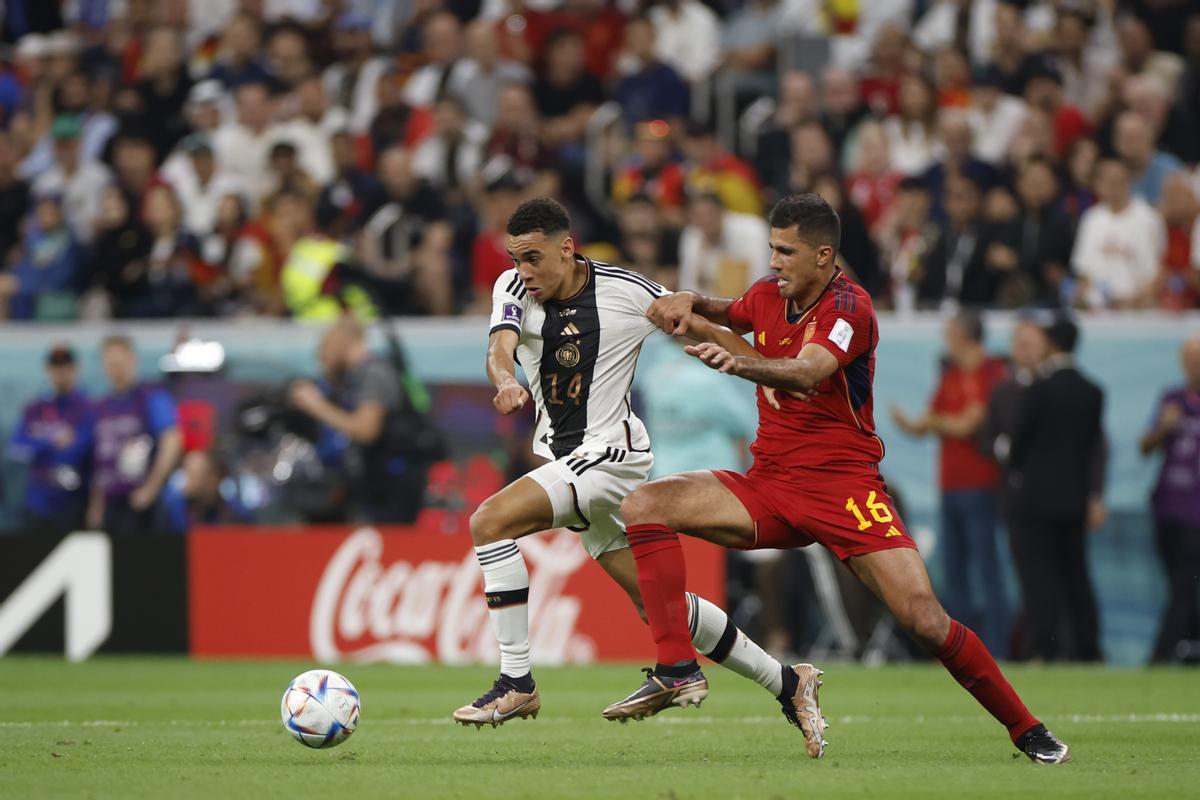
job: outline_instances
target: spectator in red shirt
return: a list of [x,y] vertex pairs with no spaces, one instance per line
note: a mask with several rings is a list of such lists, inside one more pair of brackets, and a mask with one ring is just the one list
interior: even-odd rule
[[1183,311],[1196,308],[1200,297],[1200,253],[1194,252],[1200,241],[1200,205],[1192,190],[1187,173],[1180,171],[1167,176],[1163,183],[1159,209],[1166,224],[1167,243],[1158,280],[1158,306],[1166,310]]
[[1061,73],[1049,61],[1038,61],[1031,66],[1024,91],[1024,96],[1029,105],[1050,114],[1053,122],[1054,138],[1053,146],[1056,157],[1062,159],[1078,139],[1093,135],[1093,126],[1081,110],[1065,101],[1063,90],[1063,79]]
[[507,172],[486,183],[484,201],[482,205],[482,225],[472,244],[471,261],[471,282],[473,293],[471,310],[477,313],[485,313],[491,307],[493,286],[501,274],[512,266],[512,257],[507,254],[505,228],[506,222],[524,198],[522,183],[515,173]]
[[928,411],[916,419],[894,406],[891,417],[906,434],[919,437],[931,434],[940,437],[941,530],[939,540],[944,587],[941,595],[950,613],[959,619],[972,619],[984,642],[1001,659],[1008,653],[1009,612],[997,542],[999,467],[978,446],[992,390],[1008,376],[1004,361],[989,354],[983,345],[984,331],[980,316],[973,312],[962,312],[948,323],[945,334],[948,359]]

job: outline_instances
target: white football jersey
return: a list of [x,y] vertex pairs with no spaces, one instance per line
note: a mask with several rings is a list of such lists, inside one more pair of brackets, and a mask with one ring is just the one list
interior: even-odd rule
[[642,423],[631,411],[630,391],[642,342],[658,328],[645,316],[651,303],[668,292],[660,285],[638,273],[575,256],[588,266],[589,277],[583,289],[571,299],[540,302],[529,296],[515,268],[505,271],[495,283],[490,333],[507,328],[519,333],[517,358],[528,379],[536,410],[533,452],[550,460],[562,458],[587,445],[589,449],[613,445],[630,450],[649,451],[649,438]]

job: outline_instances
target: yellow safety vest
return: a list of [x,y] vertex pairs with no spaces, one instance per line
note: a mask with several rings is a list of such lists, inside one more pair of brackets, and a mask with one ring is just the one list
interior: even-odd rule
[[[343,315],[343,303],[335,296],[322,294],[321,289],[327,276],[335,264],[349,258],[349,249],[335,240],[306,236],[294,244],[283,267],[281,281],[285,302],[294,318],[309,321],[332,321]],[[378,318],[378,310],[366,292],[357,285],[341,289],[341,299],[357,319],[365,321]]]

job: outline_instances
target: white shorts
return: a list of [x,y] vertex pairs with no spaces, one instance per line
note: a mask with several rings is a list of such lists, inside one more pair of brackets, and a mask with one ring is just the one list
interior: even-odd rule
[[623,523],[619,515],[621,502],[628,494],[647,481],[654,460],[652,453],[613,447],[602,449],[581,449],[564,458],[545,464],[527,474],[546,491],[553,509],[553,528],[565,527],[580,533],[582,544],[594,559],[607,552],[628,547]]

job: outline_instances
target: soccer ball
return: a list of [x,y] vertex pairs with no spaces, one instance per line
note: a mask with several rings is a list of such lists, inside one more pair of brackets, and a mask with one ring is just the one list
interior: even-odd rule
[[343,742],[355,731],[360,715],[360,699],[357,690],[345,677],[333,671],[317,669],[304,672],[291,681],[284,693],[281,703],[281,714],[284,727],[298,741],[311,748],[324,748],[333,747]]

